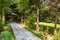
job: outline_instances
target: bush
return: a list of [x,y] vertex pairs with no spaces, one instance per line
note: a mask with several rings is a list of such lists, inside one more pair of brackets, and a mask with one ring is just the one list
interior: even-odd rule
[[25,22],[27,26],[28,26],[33,29],[35,29],[36,24],[35,26],[34,22],[35,24],[35,17],[31,16],[29,16],[28,18],[27,16],[26,22]]
[[7,20],[4,25],[5,25],[5,26],[10,24],[9,20],[8,22]]
[[60,40],[60,33],[56,33],[54,36],[54,40]]
[[48,26],[40,25],[40,30],[42,31],[46,31],[50,34],[53,34],[54,32],[54,27]]
[[1,33],[1,40],[11,40],[12,38],[12,34],[8,31],[4,31],[2,32]]
[[[3,25],[1,21],[0,24],[0,40],[15,40],[15,38],[11,27],[9,23],[10,22],[7,22],[4,24]],[[8,29],[4,30],[5,27],[8,27]]]
[[3,26],[2,22],[0,22],[0,32],[3,31],[4,27],[3,29],[4,24]]

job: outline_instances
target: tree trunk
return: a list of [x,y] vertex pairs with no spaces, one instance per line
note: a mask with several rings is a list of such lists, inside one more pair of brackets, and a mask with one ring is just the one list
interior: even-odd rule
[[1,20],[1,12],[0,14],[0,22]]
[[23,23],[24,19],[23,21],[23,17],[21,17],[21,23]]
[[2,13],[2,23],[5,24],[5,15],[3,10]]
[[58,16],[56,12],[55,16],[55,20],[54,29],[54,33],[56,33],[57,23],[57,18]]
[[37,21],[36,30],[38,33],[39,29],[39,8],[37,6]]
[[2,12],[0,10],[0,21],[2,21]]

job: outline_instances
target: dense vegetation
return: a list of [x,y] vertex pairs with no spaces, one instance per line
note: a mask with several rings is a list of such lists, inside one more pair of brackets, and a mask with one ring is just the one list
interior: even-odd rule
[[[37,0],[39,1],[35,0],[0,0],[0,22],[1,20],[0,27],[0,33],[2,36],[6,33],[7,36],[9,34],[10,35],[8,30],[8,32],[1,29],[4,29],[4,23],[6,26],[6,21],[12,21],[13,19],[13,21],[21,23],[27,25],[25,26],[29,26],[25,28],[30,31],[36,35],[44,40],[46,39],[46,40],[49,38],[46,36],[51,35],[49,36],[54,38],[54,40],[59,40],[60,38],[59,39],[60,35],[59,32],[60,34],[60,26],[58,28],[58,25],[60,25],[60,2],[59,0]],[[53,24],[53,26],[49,25],[49,26],[44,24],[45,23],[49,24],[49,23]],[[41,23],[42,21],[43,23],[43,24]],[[10,28],[7,29],[10,30]],[[7,40],[9,40],[8,38]],[[2,26],[2,24],[3,24],[3,25]],[[41,24],[42,24],[42,25],[41,26]],[[3,31],[4,31],[4,32],[3,33]],[[12,34],[11,33],[11,35],[12,35]],[[44,37],[44,35],[45,35],[45,36]]]
[[6,25],[2,24],[2,22],[0,22],[0,40],[15,40],[13,32],[11,26],[10,27],[9,23],[4,24]]

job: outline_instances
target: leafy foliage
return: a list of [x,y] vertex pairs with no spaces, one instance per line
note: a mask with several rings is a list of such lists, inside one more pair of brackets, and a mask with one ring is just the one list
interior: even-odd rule
[[[47,0],[38,0],[38,1],[37,0],[0,0],[0,14],[2,17],[0,17],[2,20],[4,16],[5,19],[9,18],[6,15],[9,15],[10,16],[9,14],[11,14],[12,15],[12,12],[14,12],[17,15],[13,16],[13,19],[14,17],[17,16],[17,20],[21,21],[21,18],[23,19],[26,25],[30,28],[32,29],[35,29],[36,28],[36,25],[34,24],[35,23],[38,15],[38,21],[40,22],[40,21],[42,22],[43,21],[43,22],[48,22],[51,23],[51,22],[54,23],[56,25],[57,23],[60,23],[60,1],[59,0],[48,0],[48,1]],[[10,38],[7,37],[10,37],[10,32],[9,31],[13,31],[9,29],[8,31],[2,32],[3,31],[4,25],[0,22],[0,33],[1,33],[1,35],[5,39],[6,36],[6,40],[9,40]],[[48,33],[50,33],[53,34],[54,30],[55,27],[54,28],[49,26],[44,26],[44,25],[41,25],[39,26],[40,31],[42,31],[43,32],[48,30]],[[58,39],[59,37],[58,37],[59,33],[56,34],[56,35],[54,35],[56,38],[55,40],[60,40]],[[33,33],[36,34],[38,36],[43,38],[43,36],[41,36],[40,34],[37,34],[37,33]],[[57,26],[56,26],[56,30],[57,30]],[[38,7],[39,11],[37,10]],[[37,15],[37,13],[40,13]],[[5,25],[7,24],[8,25],[6,22]],[[6,16],[6,17],[5,16]],[[5,20],[6,21],[6,20]],[[38,23],[37,23],[38,24]],[[2,32],[2,33],[1,32]],[[58,35],[57,35],[58,34]]]
[[3,22],[0,22],[0,33],[3,31],[4,27],[5,26],[1,23]]
[[1,34],[2,39],[7,40],[12,40],[12,36],[13,37],[11,33],[7,31],[3,32]]

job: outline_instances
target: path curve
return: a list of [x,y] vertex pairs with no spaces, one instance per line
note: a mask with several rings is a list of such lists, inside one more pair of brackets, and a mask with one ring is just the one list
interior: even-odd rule
[[14,33],[16,40],[42,40],[30,32],[23,28],[21,28],[23,27],[18,24],[14,22],[12,22],[10,23]]

